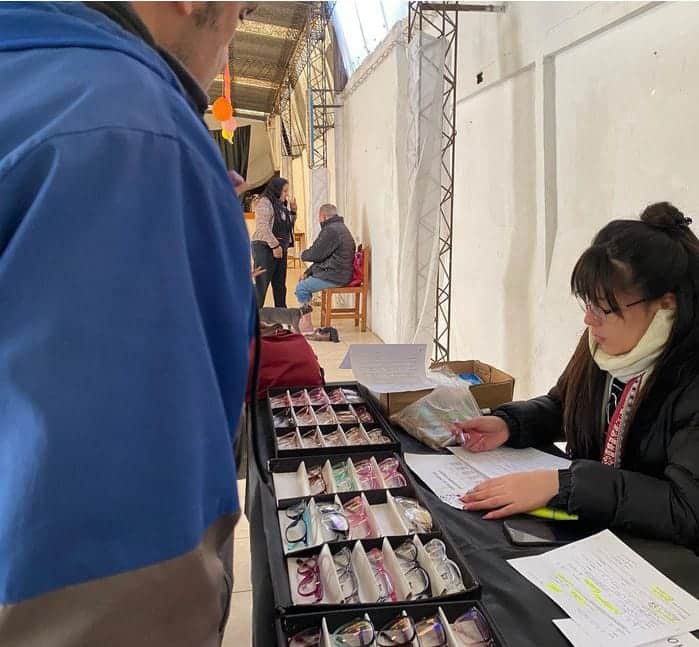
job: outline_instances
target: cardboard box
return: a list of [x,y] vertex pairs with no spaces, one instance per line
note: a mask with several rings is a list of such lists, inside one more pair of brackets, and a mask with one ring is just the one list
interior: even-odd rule
[[[502,404],[512,401],[515,381],[514,377],[498,369],[480,361],[470,360],[466,361],[452,361],[433,365],[432,369],[446,366],[456,374],[474,373],[483,380],[483,384],[471,387],[471,392],[479,405],[483,409],[493,409]],[[391,416],[431,392],[428,390],[383,394],[373,394],[386,415]]]

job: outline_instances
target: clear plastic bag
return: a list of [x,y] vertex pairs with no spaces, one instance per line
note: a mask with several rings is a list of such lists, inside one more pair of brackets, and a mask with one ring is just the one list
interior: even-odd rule
[[402,427],[409,434],[433,449],[440,449],[458,443],[451,429],[454,423],[472,419],[481,415],[481,411],[468,386],[464,384],[459,386],[443,386],[435,388],[431,393],[418,400],[392,416],[391,420]]

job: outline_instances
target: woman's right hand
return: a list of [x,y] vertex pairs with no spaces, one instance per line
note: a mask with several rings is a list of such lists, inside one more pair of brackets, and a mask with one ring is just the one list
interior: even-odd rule
[[281,245],[279,245],[276,247],[272,249],[274,258],[279,259],[283,258],[283,251]]
[[485,416],[476,418],[467,421],[455,423],[454,433],[458,436],[460,444],[466,449],[473,452],[479,452],[492,450],[497,448],[504,444],[509,438],[510,433],[506,423],[503,419],[496,416]]

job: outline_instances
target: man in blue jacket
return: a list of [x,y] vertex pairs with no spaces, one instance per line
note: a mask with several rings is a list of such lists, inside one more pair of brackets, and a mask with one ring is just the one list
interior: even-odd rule
[[254,3],[0,3],[0,509],[0,646],[199,647],[218,645],[226,619],[230,590],[230,540],[239,509],[231,441],[243,401],[254,307],[249,264],[249,244],[241,210],[218,151],[200,116],[208,104],[205,89],[221,69],[235,28]]

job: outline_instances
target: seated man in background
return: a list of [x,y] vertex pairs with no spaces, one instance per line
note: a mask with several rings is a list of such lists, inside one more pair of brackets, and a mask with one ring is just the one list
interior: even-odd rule
[[339,287],[349,284],[353,275],[353,264],[356,247],[352,235],[344,223],[344,219],[338,215],[336,206],[332,204],[323,204],[319,210],[319,219],[321,230],[313,245],[301,253],[301,261],[313,263],[306,271],[303,278],[297,285],[295,292],[303,313],[299,325],[301,332],[313,332],[310,303],[314,292],[318,292],[331,287]]

